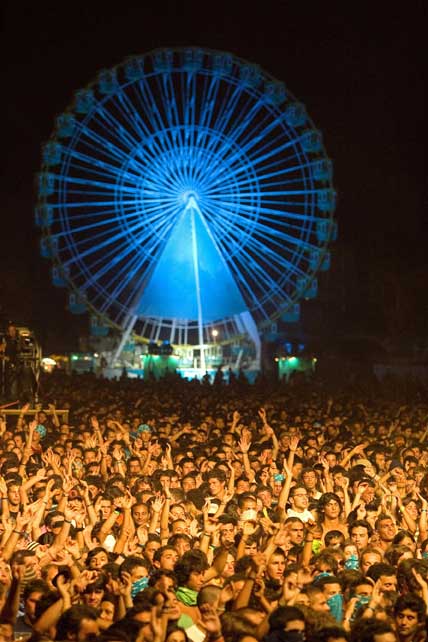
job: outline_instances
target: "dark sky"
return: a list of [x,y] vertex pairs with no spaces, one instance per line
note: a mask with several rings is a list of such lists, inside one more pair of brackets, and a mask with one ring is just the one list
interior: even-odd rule
[[162,1],[118,2],[110,9],[104,1],[81,2],[5,3],[3,18],[3,104],[5,108],[3,143],[4,170],[1,180],[3,200],[0,300],[5,315],[33,324],[44,337],[74,336],[79,325],[65,310],[65,293],[51,287],[48,266],[39,258],[37,229],[33,225],[34,179],[40,165],[40,147],[52,131],[55,116],[65,110],[76,90],[91,82],[99,70],[120,63],[125,57],[163,46],[194,45],[225,50],[257,63],[285,83],[303,103],[322,132],[328,153],[334,162],[340,240],[336,256],[351,255],[355,265],[355,301],[364,306],[371,273],[387,271],[390,278],[406,275],[411,283],[413,274],[426,275],[427,220],[424,77],[426,62],[426,13],[424,0],[411,0],[406,7],[383,1],[339,2],[266,0],[256,3],[233,0],[226,2]]

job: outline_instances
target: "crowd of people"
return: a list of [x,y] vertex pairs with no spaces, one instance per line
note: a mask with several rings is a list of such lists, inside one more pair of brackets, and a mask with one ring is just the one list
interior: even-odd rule
[[[158,382],[126,379],[119,381],[53,374],[44,378],[40,388],[43,403],[35,416],[25,403],[16,419],[0,414],[0,642],[13,640],[99,642],[418,642],[427,641],[428,580],[428,402],[423,393],[403,398],[383,394],[382,389],[334,391],[314,382],[291,385],[247,384],[242,380],[212,384],[170,377]],[[69,410],[69,420],[64,422],[60,410]]]

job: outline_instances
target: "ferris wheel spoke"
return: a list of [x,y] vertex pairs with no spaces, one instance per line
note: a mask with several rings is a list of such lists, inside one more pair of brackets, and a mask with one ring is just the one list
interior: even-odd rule
[[[295,164],[288,166],[284,166],[284,163],[279,156],[278,158],[274,158],[272,162],[267,164],[265,163],[262,168],[258,168],[256,176],[248,172],[251,167],[252,170],[251,164],[242,168],[238,162],[235,166],[238,176],[235,180],[237,181],[242,189],[256,182],[262,187],[268,187],[271,183],[266,183],[267,179],[278,176],[286,175],[294,172],[299,178],[295,180],[301,180],[302,172],[310,168],[310,164]],[[298,160],[297,156],[289,155],[288,157],[289,161]],[[280,169],[276,171],[270,171],[279,166]]]
[[[242,92],[242,90],[239,86],[235,86],[232,93],[231,87],[228,87],[221,103],[218,114],[212,124],[211,128],[214,132],[210,131],[203,143],[204,143],[204,149],[210,154],[205,158],[212,158],[214,153],[219,154],[220,156],[221,151],[220,147],[224,144],[224,131],[229,121],[231,113],[238,102]],[[206,170],[206,166],[203,162],[200,168],[200,173],[203,174]]]
[[[284,255],[279,255],[276,247],[278,244],[274,242],[270,241],[269,246],[267,244],[267,239],[262,237],[257,238],[253,235],[249,240],[246,246],[246,250],[252,250],[257,257],[261,251],[264,251],[263,262],[268,265],[270,271],[275,271],[277,275],[275,282],[280,283],[285,273],[289,275],[289,277],[294,275],[299,276],[304,276],[305,272],[295,265]],[[290,254],[293,255],[294,253],[293,249],[289,247],[288,249]]]
[[260,234],[263,238],[270,239],[279,244],[283,242],[290,243],[291,245],[298,244],[303,248],[309,251],[317,250],[317,247],[307,241],[303,238],[297,238],[289,234],[282,230],[278,229],[273,229],[265,224],[259,220],[256,222],[256,226],[259,236]]
[[[117,232],[113,233],[101,232],[90,237],[87,242],[92,244],[87,248],[80,250],[80,260],[87,259],[88,261],[90,256],[102,250],[106,251],[106,248],[112,247],[112,252],[117,243],[125,242],[129,231],[120,228]],[[70,264],[67,261],[66,265],[70,268]],[[174,211],[172,207],[170,211]],[[148,230],[146,234],[150,234]]]
[[[256,238],[253,232],[246,240],[246,245],[257,244],[257,251],[268,251],[269,246],[276,248],[279,257],[281,257],[281,252],[285,247],[289,246],[293,247],[297,245],[303,247],[307,250],[311,249],[315,250],[315,247],[299,238],[295,237],[281,229],[275,229],[266,226],[257,221],[254,224],[254,230],[263,241],[262,243]],[[233,239],[234,234],[240,237],[246,233],[247,221],[244,217],[230,213],[225,209],[215,217],[213,217],[211,225],[217,239],[223,237],[225,226],[229,230],[228,239]],[[301,234],[301,228],[296,226],[294,231]],[[288,224],[287,229],[292,230],[292,227]],[[291,265],[287,265],[287,269],[291,270]],[[206,213],[210,214],[209,209]],[[287,245],[283,245],[285,241]]]
[[219,94],[220,82],[219,77],[215,76],[206,76],[204,78],[204,90],[201,98],[199,119],[197,123],[199,129],[201,133],[199,134],[200,138],[198,142],[204,147],[204,141],[208,131],[211,126],[212,120],[214,113],[216,101]]
[[241,257],[238,254],[235,258],[235,266],[241,266],[241,268],[238,272],[238,267],[236,270],[239,275],[237,279],[238,283],[246,282],[249,288],[256,292],[259,298],[261,293],[269,292],[272,295],[282,290],[278,285],[277,281],[271,277],[267,270],[265,265],[260,265],[251,254],[247,252],[245,264],[241,261]]
[[174,141],[170,137],[171,132],[168,128],[168,123],[161,115],[156,98],[148,81],[138,83],[139,95],[142,101],[146,116],[150,123],[150,129],[154,132],[162,132],[162,136],[158,136],[157,142],[162,143],[161,152],[169,152],[173,150],[175,145]]
[[[299,212],[299,208],[304,208],[304,203],[301,202],[297,203],[293,202],[288,204],[284,202],[280,203],[275,203],[275,208],[265,206],[264,203],[258,207],[259,215],[257,219],[260,224],[264,226],[267,231],[272,227],[288,228],[296,225],[296,221],[301,221],[297,229],[301,229],[302,225],[309,224],[313,226],[322,218],[312,214],[307,211]],[[252,212],[252,208],[241,202],[240,207],[243,212],[247,211]],[[293,206],[293,212],[285,208],[285,206]]]
[[[231,148],[236,148],[237,142],[245,129],[250,127],[253,120],[263,104],[261,100],[252,101],[246,95],[244,104],[240,106],[238,114],[233,112],[239,108],[239,98],[245,94],[242,88],[238,87],[235,93],[235,101],[228,105],[228,110],[223,116],[223,120],[220,124],[216,124],[218,128],[224,135],[224,137],[215,141],[218,145],[212,149],[221,157],[228,154],[228,160],[233,162],[233,155],[229,156]],[[239,144],[239,150],[245,151],[245,148]]]

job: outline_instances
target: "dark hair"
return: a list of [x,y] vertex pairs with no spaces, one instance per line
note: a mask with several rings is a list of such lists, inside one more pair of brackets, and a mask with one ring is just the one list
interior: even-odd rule
[[96,621],[98,617],[98,613],[96,609],[85,605],[75,605],[64,611],[57,624],[57,628],[56,639],[61,640],[65,640],[69,639],[69,633],[77,637],[81,623],[83,619],[88,619]]
[[224,471],[221,469],[216,467],[211,470],[206,473],[205,473],[204,477],[207,482],[210,479],[215,478],[222,482],[226,482],[226,475]]
[[329,626],[321,628],[323,629],[314,632],[311,637],[311,642],[328,642],[332,639],[340,639],[342,638],[348,641],[350,639],[348,633],[342,627],[338,626]]
[[299,620],[305,622],[305,618],[302,611],[298,608],[293,606],[279,606],[270,614],[268,619],[269,623],[270,631],[284,630],[284,628],[288,622],[295,620]]
[[327,548],[330,544],[331,540],[334,538],[341,538],[345,539],[344,535],[341,531],[337,530],[332,530],[327,532],[324,539],[325,539],[325,544]]
[[418,622],[421,623],[425,621],[426,613],[426,605],[424,600],[419,596],[413,593],[409,593],[404,595],[400,595],[397,599],[393,608],[394,616],[396,616],[401,612],[406,609],[408,609],[416,613],[417,615]]
[[329,584],[339,584],[342,590],[342,588],[343,588],[341,579],[334,575],[328,575],[330,576],[326,576],[320,577],[314,580],[314,585],[324,590],[325,586]]
[[334,501],[338,503],[341,513],[343,510],[343,505],[342,501],[339,496],[335,493],[330,492],[326,492],[319,498],[318,503],[318,510],[320,514],[324,514],[325,507],[330,501]]
[[369,522],[363,519],[358,519],[349,524],[349,533],[351,536],[352,529],[355,527],[359,527],[366,528],[368,533],[369,538],[373,535],[373,529]]
[[174,587],[177,588],[177,579],[175,574],[173,571],[165,569],[156,569],[150,574],[149,581],[149,586],[154,586],[158,580],[163,577],[167,577],[171,579],[174,583]]
[[167,640],[169,635],[175,632],[180,631],[183,633],[185,642],[189,642],[189,639],[185,630],[181,627],[180,627],[175,623],[172,623],[168,624],[165,636],[165,640]]
[[31,593],[35,592],[39,592],[46,596],[50,591],[49,585],[43,580],[39,579],[35,579],[29,581],[25,586],[23,593],[23,599],[24,601],[28,598]]
[[185,585],[189,578],[192,572],[203,572],[209,567],[205,553],[197,549],[186,551],[180,559],[176,563],[174,567],[174,572],[177,578],[178,585],[181,586]]
[[96,590],[100,590],[105,591],[108,579],[105,575],[101,574],[95,579],[95,580],[87,584],[83,592],[84,593],[89,593],[92,591]]
[[380,563],[375,563],[371,565],[367,571],[366,576],[370,578],[376,582],[381,576],[396,576],[396,568],[390,565],[383,562],[378,562]]
[[135,556],[129,556],[124,560],[120,566],[120,570],[119,572],[121,576],[124,572],[131,573],[133,569],[138,567],[142,567],[146,568],[149,573],[150,569],[150,565],[146,559]]
[[97,546],[89,551],[87,555],[86,562],[86,566],[90,567],[89,566],[91,561],[98,553],[102,552],[106,554],[109,561],[110,561],[110,557],[108,552],[105,548],[101,546]]
[[391,543],[392,547],[393,546],[401,544],[402,540],[408,537],[414,542],[415,540],[414,536],[411,532],[407,530],[401,529],[395,535]]
[[365,619],[361,618],[356,621],[351,630],[350,638],[351,642],[375,642],[375,636],[387,633],[394,633],[394,630],[390,624],[383,620],[371,619]]

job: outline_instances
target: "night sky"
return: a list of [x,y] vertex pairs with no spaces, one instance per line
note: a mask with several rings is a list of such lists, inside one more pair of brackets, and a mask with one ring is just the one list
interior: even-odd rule
[[119,2],[109,9],[106,2],[5,3],[3,18],[3,101],[4,109],[2,193],[3,199],[0,299],[3,315],[31,325],[48,349],[73,348],[77,333],[86,323],[65,311],[66,293],[51,286],[49,264],[39,258],[37,229],[33,225],[35,175],[40,167],[40,147],[52,132],[55,116],[65,110],[76,91],[92,81],[100,69],[114,66],[130,55],[144,53],[158,47],[191,45],[224,50],[256,63],[285,83],[304,104],[318,128],[323,132],[326,149],[334,164],[339,241],[333,248],[333,268],[325,282],[320,305],[328,303],[327,323],[332,331],[378,334],[392,333],[415,334],[427,326],[426,282],[428,274],[426,250],[428,226],[426,184],[424,73],[426,66],[426,13],[423,0],[411,0],[406,7],[386,2],[339,2],[266,0],[256,3],[233,0],[210,3],[189,1]]

